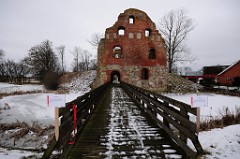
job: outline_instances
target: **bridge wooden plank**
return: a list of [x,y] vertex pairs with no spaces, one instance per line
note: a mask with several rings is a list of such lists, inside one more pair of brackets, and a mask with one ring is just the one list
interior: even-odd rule
[[[138,105],[142,105],[142,107],[160,126],[174,139],[176,143],[181,146],[184,151],[189,155],[187,156],[193,157],[197,154],[186,145],[187,141],[187,138],[191,139],[191,140],[199,154],[203,153],[203,150],[201,145],[196,134],[196,128],[195,124],[190,121],[189,121],[187,113],[189,109],[183,108],[180,109],[179,113],[172,109],[169,109],[169,101],[156,101],[156,99],[154,95],[150,94],[146,91],[147,92],[142,92],[142,89],[135,86],[129,85],[125,83],[124,82],[123,87],[128,94],[133,98]],[[174,125],[180,132],[180,139],[170,128],[170,124]],[[163,121],[159,120],[157,116],[158,114],[162,116],[163,117]],[[140,92],[137,90],[141,90]],[[189,129],[189,127],[191,128],[193,129]]]
[[[73,146],[66,145],[69,140],[69,134],[73,129],[72,115],[70,103],[64,109],[60,109],[60,113],[64,116],[62,119],[64,127],[61,127],[61,131],[66,132],[65,136],[62,132],[61,142],[56,143],[60,146],[63,146],[63,153],[60,158],[67,158],[67,154],[71,152],[68,158],[103,158],[109,155],[122,158],[123,157],[129,157],[133,156],[142,157],[142,156],[155,158],[159,157],[164,159],[167,154],[172,155],[164,150],[169,148],[182,157],[184,153],[179,148],[180,145],[187,155],[191,157],[197,154],[187,146],[185,142],[181,139],[169,128],[169,124],[173,124],[177,128],[186,136],[191,139],[199,153],[202,149],[202,148],[198,140],[190,131],[195,132],[191,128],[186,131],[186,125],[192,127],[185,123],[192,123],[188,121],[187,112],[189,108],[183,110],[181,105],[180,110],[170,107],[168,101],[159,100],[159,98],[148,92],[137,92],[136,87],[128,89],[132,91],[131,95],[138,103],[140,106],[142,101],[148,105],[146,111],[147,113],[140,112],[137,107],[129,97],[119,88],[114,88],[112,92],[109,91],[100,102],[100,97],[107,85],[105,85],[100,88],[91,92],[83,96],[73,101],[78,102],[78,122],[78,142]],[[157,118],[157,114],[163,115],[164,122],[162,122]],[[82,120],[88,120],[84,125]],[[93,110],[93,104],[97,108]],[[114,95],[114,99],[109,97]],[[159,128],[159,124],[163,128]],[[150,136],[147,132],[151,132]],[[164,129],[165,133],[161,130]],[[129,120],[131,124],[129,126]],[[169,134],[167,136],[165,132]],[[95,113],[91,116],[94,111]],[[128,126],[122,124],[124,123]]]
[[[113,143],[112,155],[120,157],[118,158],[136,156],[140,157],[142,156],[146,156],[146,154],[157,157],[165,158],[166,154],[170,155],[177,154],[181,156],[183,152],[179,150],[179,148],[158,126],[151,118],[146,119],[146,114],[140,117],[136,117],[136,125],[138,120],[146,120],[146,124],[150,125],[145,125],[139,126],[138,131],[142,133],[143,136],[146,135],[146,139],[142,140],[142,144],[149,148],[145,151],[137,149],[137,145],[140,146],[141,141],[135,139],[136,133],[138,133],[132,130],[134,129],[122,128],[128,125],[121,127],[117,126],[110,128],[109,125],[113,120],[118,123],[128,123],[128,120],[134,120],[132,119],[128,119],[124,114],[132,113],[133,114],[139,111],[130,98],[125,95],[121,98],[111,100],[111,91],[109,90],[108,94],[104,98],[98,106],[95,112],[86,124],[83,130],[79,135],[78,142],[74,146],[71,152],[68,157],[68,159],[81,158],[104,158],[109,153],[109,147],[107,144],[110,139],[108,135],[111,131],[120,135],[113,141],[120,141],[122,142],[115,145]],[[116,112],[115,116],[112,116],[111,111],[115,112],[112,108],[114,102],[121,112]],[[175,153],[164,153],[164,149],[172,149]],[[127,112],[122,110],[129,106],[133,112]],[[124,116],[115,119],[111,117],[119,116],[120,114]],[[132,138],[126,138],[126,136],[132,136]],[[117,95],[122,93],[117,91]],[[150,132],[155,134],[147,134]],[[164,144],[168,147],[163,147]],[[122,138],[123,140],[117,139]]]
[[174,134],[172,130],[165,125],[159,120],[158,119],[154,114],[151,113],[153,112],[148,111],[148,115],[149,113],[151,117],[164,129],[172,139],[174,139],[175,142],[179,144],[177,145],[180,145],[183,150],[187,153],[187,156],[193,158],[191,157],[196,157],[197,153],[193,151],[193,150],[189,148],[187,144],[182,141],[182,140],[178,138],[176,134]]

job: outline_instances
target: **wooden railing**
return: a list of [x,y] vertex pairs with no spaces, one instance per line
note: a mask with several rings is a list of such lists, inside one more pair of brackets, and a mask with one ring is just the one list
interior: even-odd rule
[[[196,116],[197,114],[197,109],[193,108],[189,105],[175,100],[159,94],[154,93],[132,85],[121,82],[121,86],[130,97],[149,115],[150,115],[152,119],[156,121],[161,128],[171,137],[176,144],[180,146],[182,150],[186,153],[187,158],[195,158],[198,154],[202,154],[203,150],[198,138],[196,130],[196,124],[189,120],[189,114]],[[191,140],[196,150],[192,150],[187,144],[187,139]],[[178,131],[176,134],[176,130]]]
[[[203,153],[202,147],[198,139],[195,123],[189,120],[189,115],[197,116],[197,108],[191,108],[190,105],[180,102],[162,95],[151,92],[138,87],[121,82],[121,86],[130,97],[147,113],[148,113],[151,118],[156,121],[159,125],[186,154],[188,158],[195,158],[199,154]],[[49,158],[52,153],[55,149],[61,150],[62,152],[59,158],[66,158],[72,147],[69,143],[72,139],[71,140],[71,135],[74,129],[74,115],[72,107],[73,104],[77,106],[77,131],[76,138],[83,128],[85,123],[90,117],[93,113],[95,108],[98,104],[108,88],[109,84],[110,83],[103,85],[96,89],[66,104],[66,106],[62,108],[59,108],[59,118],[60,122],[59,129],[59,138],[58,140],[54,137],[47,149],[42,157],[44,159]],[[191,149],[187,144],[187,138],[194,144],[195,150]],[[177,129],[178,133],[175,133]]]
[[74,113],[72,107],[73,104],[76,105],[77,109],[76,113],[77,117],[76,125],[77,127],[76,136],[77,138],[82,129],[85,123],[93,113],[95,108],[102,97],[106,92],[106,89],[108,89],[109,83],[107,83],[88,93],[87,93],[68,103],[67,102],[65,107],[59,108],[59,118],[60,122],[59,129],[59,136],[57,140],[55,136],[54,137],[50,143],[50,144],[42,157],[42,159],[48,159],[52,153],[55,149],[62,151],[62,152],[59,158],[66,158],[67,154],[68,154],[72,147],[72,145],[68,143],[75,139],[71,137],[74,130]]

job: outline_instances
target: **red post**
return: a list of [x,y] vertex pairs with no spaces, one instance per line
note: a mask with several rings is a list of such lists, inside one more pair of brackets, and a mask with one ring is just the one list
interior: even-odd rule
[[74,115],[73,113],[74,117],[73,121],[74,123],[74,130],[73,128],[74,134],[74,140],[69,142],[70,145],[73,145],[74,144],[76,140],[76,136],[77,122],[77,109],[76,105],[73,104],[72,107],[73,111]]

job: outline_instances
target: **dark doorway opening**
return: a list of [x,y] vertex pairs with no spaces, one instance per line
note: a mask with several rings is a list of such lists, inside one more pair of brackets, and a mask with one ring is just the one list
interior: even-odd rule
[[141,72],[141,79],[144,80],[148,80],[149,76],[149,70],[147,68],[143,68]]
[[120,73],[117,71],[113,71],[111,74],[111,82],[114,83],[120,83]]

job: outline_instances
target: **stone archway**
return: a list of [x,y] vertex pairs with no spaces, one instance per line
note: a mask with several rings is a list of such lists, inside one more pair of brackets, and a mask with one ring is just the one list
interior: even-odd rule
[[120,72],[118,71],[112,71],[111,74],[111,82],[114,83],[119,83],[121,79],[120,76]]

